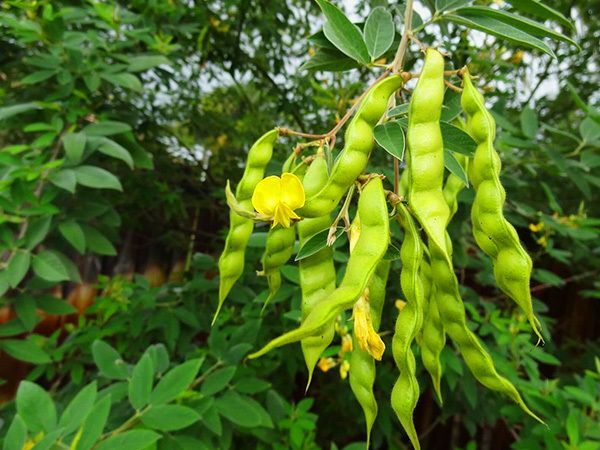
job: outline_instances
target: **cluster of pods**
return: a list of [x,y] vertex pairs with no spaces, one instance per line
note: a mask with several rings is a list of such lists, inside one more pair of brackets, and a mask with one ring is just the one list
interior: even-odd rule
[[[300,342],[310,376],[323,351],[332,343],[336,318],[343,311],[352,309],[354,325],[349,377],[352,389],[365,414],[368,437],[377,413],[377,403],[374,396],[375,360],[381,359],[384,347],[377,333],[382,313],[390,269],[390,262],[384,257],[390,243],[390,220],[397,220],[402,230],[400,286],[407,303],[398,316],[392,341],[392,351],[399,375],[391,393],[391,404],[414,447],[420,449],[412,415],[420,394],[411,345],[419,345],[423,364],[440,399],[441,353],[448,335],[460,352],[473,376],[486,387],[505,394],[530,415],[541,421],[526,405],[514,385],[496,370],[493,359],[467,325],[465,311],[452,261],[452,242],[446,228],[458,207],[457,196],[464,183],[453,174],[444,177],[444,148],[440,126],[444,89],[444,58],[436,49],[427,49],[423,68],[411,97],[408,116],[406,163],[399,194],[387,192],[377,174],[363,175],[374,146],[374,128],[385,116],[391,99],[404,83],[400,75],[390,75],[373,86],[362,100],[345,133],[344,147],[330,169],[321,151],[314,155],[304,173],[288,161],[282,172],[297,173],[305,193],[305,201],[296,202],[293,220],[281,221],[268,234],[262,272],[267,278],[272,295],[281,283],[279,269],[292,255],[297,234],[301,248],[312,237],[331,226],[333,213],[349,191],[357,187],[359,196],[356,214],[349,229],[350,251],[343,279],[337,285],[332,248],[327,245],[298,262],[302,297],[302,319],[299,327],[274,339],[249,357],[257,358],[280,346]],[[503,216],[505,192],[500,182],[500,159],[494,148],[495,123],[466,68],[459,71],[463,81],[461,100],[463,115],[459,124],[478,144],[473,158],[461,157],[460,162],[468,173],[475,192],[471,213],[472,230],[478,246],[491,258],[498,287],[522,309],[537,336],[541,339],[540,325],[533,312],[530,291],[531,259],[522,246],[515,229]],[[243,272],[245,250],[256,220],[267,220],[253,209],[253,196],[271,156],[279,132],[275,129],[262,136],[249,151],[247,166],[234,196],[230,190],[230,230],[219,262],[220,276],[219,310],[233,285]]]

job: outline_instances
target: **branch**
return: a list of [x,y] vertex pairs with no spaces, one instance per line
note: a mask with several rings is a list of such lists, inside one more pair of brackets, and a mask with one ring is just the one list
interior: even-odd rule
[[413,0],[407,0],[406,5],[404,19],[404,27],[403,34],[392,65],[392,69],[393,73],[400,73],[402,69],[404,61],[405,54],[408,47],[409,42],[412,32]]

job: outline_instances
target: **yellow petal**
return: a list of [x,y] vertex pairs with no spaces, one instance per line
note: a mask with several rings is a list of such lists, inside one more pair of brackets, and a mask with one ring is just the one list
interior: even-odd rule
[[354,327],[354,332],[360,348],[364,351],[368,352],[372,357],[378,360],[381,360],[385,349],[385,345],[373,327],[369,302],[367,297],[363,294],[355,304],[353,309]]
[[251,201],[253,206],[259,213],[269,217],[273,217],[277,206],[280,201],[281,185],[281,179],[276,176],[269,176],[260,181],[257,185],[253,193]]
[[297,209],[305,205],[305,194],[303,186],[301,182],[297,176],[291,173],[283,173],[281,179],[281,202],[288,206],[292,210]]

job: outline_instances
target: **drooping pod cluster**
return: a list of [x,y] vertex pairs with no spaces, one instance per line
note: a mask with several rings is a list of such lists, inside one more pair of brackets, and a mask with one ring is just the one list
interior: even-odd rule
[[[297,233],[300,249],[297,256],[302,297],[299,326],[271,340],[248,358],[257,358],[280,346],[300,342],[308,373],[307,390],[316,365],[335,337],[336,321],[342,313],[351,311],[352,344],[349,357],[340,356],[349,367],[349,385],[365,415],[367,447],[378,412],[375,384],[376,364],[384,355],[386,342],[379,333],[386,297],[386,287],[392,282],[399,286],[405,301],[397,318],[391,343],[397,378],[390,395],[391,405],[414,448],[420,448],[413,416],[420,394],[413,343],[419,346],[423,366],[429,374],[438,400],[442,401],[442,366],[440,356],[448,337],[453,341],[474,377],[486,387],[506,395],[531,416],[540,420],[527,406],[512,383],[496,371],[493,359],[469,327],[453,264],[453,244],[447,228],[459,207],[459,194],[466,186],[466,180],[452,173],[445,177],[444,145],[440,122],[445,86],[444,59],[438,51],[429,48],[408,108],[406,167],[399,181],[399,192],[386,192],[381,174],[364,174],[374,145],[374,128],[385,119],[390,100],[405,79],[398,75],[387,76],[369,89],[346,130],[343,148],[332,165],[324,156],[322,146],[329,143],[330,134],[296,148],[320,147],[317,153],[296,166],[297,150],[287,159],[281,174],[254,181],[254,193],[240,187],[250,185],[250,181],[241,181],[235,199],[228,190],[228,201],[232,210],[230,235],[240,235],[245,240],[229,238],[219,264],[221,271],[220,308],[227,293],[243,269],[243,251],[252,230],[253,221],[271,221],[260,273],[268,277],[270,301],[282,282],[278,270],[292,257]],[[463,69],[464,89],[461,102],[466,118],[455,118],[455,123],[472,137],[477,147],[473,159],[458,153],[454,157],[468,175],[476,194],[471,214],[474,237],[480,248],[491,257],[498,286],[524,310],[535,332],[539,334],[539,324],[533,315],[529,290],[531,260],[521,245],[515,230],[501,214],[506,194],[499,181],[500,161],[493,147],[494,123],[467,72]],[[331,243],[341,219],[349,226],[354,188],[359,193],[353,222],[346,230],[349,237],[349,255],[341,282],[336,286],[336,271]],[[400,276],[389,275],[394,252],[390,246],[390,209],[402,228],[402,244],[400,250]],[[227,266],[233,255],[242,261],[235,271]],[[257,144],[262,148],[267,140],[264,136]],[[335,219],[333,212],[341,207]]]

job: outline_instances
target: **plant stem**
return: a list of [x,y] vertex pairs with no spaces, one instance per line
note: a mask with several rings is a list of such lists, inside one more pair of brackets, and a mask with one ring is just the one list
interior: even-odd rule
[[392,64],[392,73],[400,73],[402,69],[406,52],[412,32],[412,26],[413,6],[414,0],[407,0],[406,5],[404,19],[404,28],[401,40],[395,56],[394,60]]

